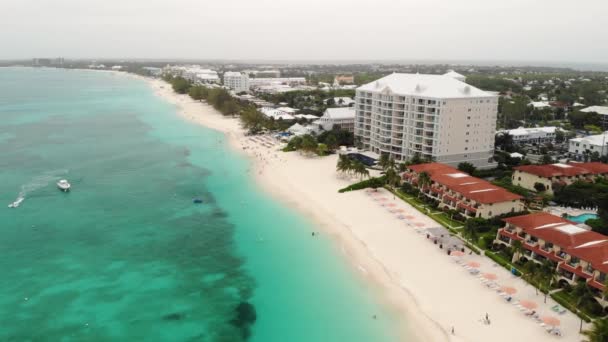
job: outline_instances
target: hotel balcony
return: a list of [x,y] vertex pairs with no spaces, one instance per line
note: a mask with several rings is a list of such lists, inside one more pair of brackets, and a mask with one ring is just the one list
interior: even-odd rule
[[603,283],[598,281],[594,279],[589,279],[587,283],[588,285],[597,289],[603,292],[605,288],[605,286]]
[[566,271],[566,272],[574,274],[579,277],[581,278],[588,279],[592,278],[592,276],[584,272],[580,266],[576,267],[574,267],[566,263],[563,262],[559,264],[559,268]]
[[461,202],[459,204],[458,202],[458,207],[462,208],[471,213],[475,214],[477,212],[477,208],[474,207]]
[[513,240],[515,240],[522,241],[523,239],[514,232],[508,232],[510,231],[503,229],[505,228],[502,228],[498,230],[498,234],[509,238]]
[[536,246],[532,246],[528,244],[523,244],[523,247],[528,250],[532,252],[534,255],[538,255],[543,257],[543,259],[539,260],[538,258],[535,260],[543,261],[544,259],[548,259],[553,261],[557,263],[562,262],[563,262],[563,259],[554,254],[556,253],[546,251],[541,248],[537,245]]

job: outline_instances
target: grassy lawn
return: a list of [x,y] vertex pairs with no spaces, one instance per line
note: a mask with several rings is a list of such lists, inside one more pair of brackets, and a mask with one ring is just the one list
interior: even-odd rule
[[451,219],[444,213],[439,211],[435,211],[426,204],[417,198],[404,193],[399,190],[395,190],[387,189],[395,194],[395,195],[414,207],[415,208],[441,225],[448,229],[454,233],[458,233],[458,230],[462,228],[463,223]]
[[575,313],[584,320],[588,322],[592,319],[601,318],[593,315],[588,312],[582,311],[584,312],[577,312],[577,299],[567,292],[563,290],[550,294],[552,295],[550,296],[560,304],[574,313]]

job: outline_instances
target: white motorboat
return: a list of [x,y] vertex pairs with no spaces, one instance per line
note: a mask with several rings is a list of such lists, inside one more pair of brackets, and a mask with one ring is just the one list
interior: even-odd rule
[[58,188],[63,191],[66,192],[70,190],[71,186],[71,185],[67,180],[63,179],[57,182],[57,184]]
[[19,198],[15,201],[7,206],[9,207],[7,208],[17,208],[21,203],[24,199],[25,198],[21,197]]

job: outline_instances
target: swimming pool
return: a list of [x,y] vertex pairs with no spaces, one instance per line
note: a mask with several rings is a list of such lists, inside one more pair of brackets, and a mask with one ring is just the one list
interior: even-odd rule
[[587,213],[588,214],[583,214],[576,216],[568,216],[568,219],[575,222],[580,223],[584,223],[588,220],[591,219],[595,219],[597,218],[597,214],[593,214]]

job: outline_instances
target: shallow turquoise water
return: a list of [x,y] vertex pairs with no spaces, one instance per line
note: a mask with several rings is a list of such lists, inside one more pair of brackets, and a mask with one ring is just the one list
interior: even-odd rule
[[594,214],[580,214],[582,215],[574,216],[568,216],[568,219],[575,222],[580,223],[585,223],[587,220],[592,219],[596,219],[598,215]]
[[[0,341],[102,341],[106,340],[153,341],[395,341],[396,324],[388,311],[371,297],[369,288],[357,277],[325,236],[311,238],[311,223],[261,192],[248,176],[248,161],[228,149],[221,134],[179,120],[170,105],[155,97],[144,82],[103,73],[46,69],[0,69],[0,205],[0,337]],[[56,180],[66,178],[72,182],[73,192],[65,194],[55,189]],[[18,209],[5,207],[21,195],[25,198]],[[194,205],[191,199],[197,197],[204,199],[204,205]]]

